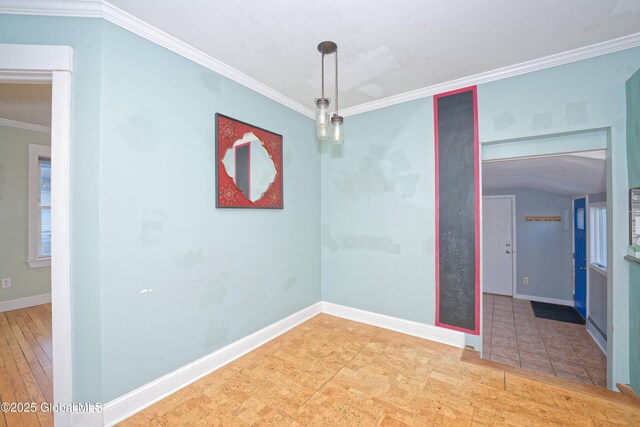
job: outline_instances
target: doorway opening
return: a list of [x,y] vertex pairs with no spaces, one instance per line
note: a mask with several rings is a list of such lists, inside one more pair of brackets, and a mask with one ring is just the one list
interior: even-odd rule
[[[50,250],[50,294],[51,304],[50,315],[52,378],[52,399],[48,402],[60,405],[70,405],[72,398],[70,264],[69,201],[70,179],[71,78],[74,51],[68,46],[49,46],[0,44],[0,83],[17,84],[44,84],[50,86],[50,163],[38,148],[29,153],[30,163],[35,165],[36,172],[30,175],[35,178],[36,197],[30,201],[39,212],[40,222],[36,222],[36,232],[31,234],[37,249],[28,253],[27,263],[35,268],[46,261],[46,252]],[[45,424],[50,425],[51,417],[56,425],[71,425],[74,413],[60,411],[56,412],[41,411],[34,414],[38,419],[30,419],[22,413],[16,413],[20,418],[18,424],[32,425]],[[10,348],[12,353],[23,352],[29,368],[33,369],[36,375],[46,376],[43,366],[40,375],[36,363],[40,363],[33,349],[30,354],[25,343],[29,344],[28,332],[22,332],[23,341],[16,337],[19,347]],[[18,384],[21,379],[29,394],[17,393],[22,397],[14,402],[37,402],[38,394],[28,377],[20,378],[13,376]],[[27,318],[20,314],[14,322],[20,326],[19,318],[23,320],[36,342],[37,338]],[[50,181],[50,204],[40,190],[46,186],[46,181]],[[50,235],[46,229],[44,222],[47,216],[50,212]],[[17,368],[20,374],[28,369],[21,363]],[[41,319],[42,327],[38,328],[43,334],[46,329],[45,321]],[[29,316],[37,331],[38,323],[34,317]],[[13,124],[19,126],[19,120],[12,120]],[[39,348],[46,354],[43,343]],[[0,350],[5,351],[4,346],[0,346]],[[12,331],[17,334],[15,326]]]
[[607,171],[606,166],[606,150],[592,150],[556,154],[496,159],[483,161],[483,202],[482,206],[483,240],[483,357],[520,368],[602,388],[607,388],[606,333],[607,329],[606,230]]
[[[0,276],[3,280],[0,292],[0,351],[4,362],[0,368],[1,376],[6,378],[7,392],[16,397],[7,400],[18,402],[25,398],[39,405],[53,402],[53,371],[51,280],[52,237],[51,208],[52,203],[51,177],[54,166],[51,156],[51,105],[52,84],[45,81],[37,84],[18,82],[0,83]],[[2,416],[8,424],[19,423],[18,419],[29,425],[52,424],[54,415],[41,411],[21,414],[6,413]]]

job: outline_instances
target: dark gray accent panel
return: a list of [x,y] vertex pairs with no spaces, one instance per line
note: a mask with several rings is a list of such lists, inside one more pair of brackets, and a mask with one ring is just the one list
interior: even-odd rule
[[438,192],[439,196],[439,248],[439,323],[460,328],[472,330],[476,329],[476,280],[476,243],[475,162],[475,124],[473,91],[469,91],[437,98],[437,123],[438,139],[437,143],[439,184]]

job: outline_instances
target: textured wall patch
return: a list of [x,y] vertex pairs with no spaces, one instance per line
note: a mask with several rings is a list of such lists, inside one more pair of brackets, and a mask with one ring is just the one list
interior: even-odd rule
[[336,253],[340,248],[340,244],[332,235],[330,230],[330,226],[327,224],[322,224],[321,231],[321,243],[324,248],[328,249],[330,253]]
[[219,76],[213,73],[207,72],[200,74],[201,80],[205,88],[209,91],[215,93],[220,93],[220,88],[221,84]]
[[289,277],[282,287],[283,292],[285,292],[289,291],[294,288],[297,283],[297,278],[293,277]]
[[230,282],[230,276],[228,272],[222,271],[214,280],[210,280],[200,300],[201,307],[209,307],[215,304],[221,304],[227,297],[228,286]]
[[387,179],[383,171],[379,162],[371,156],[367,155],[362,159],[356,171],[350,173],[345,171],[337,178],[335,182],[338,188],[346,195],[356,200],[363,196],[379,196],[387,192],[393,191],[395,186],[392,182]]
[[140,241],[143,245],[147,245],[155,243],[159,241],[161,236],[161,231],[163,228],[164,222],[168,217],[166,213],[157,209],[144,209],[140,234]]
[[413,172],[411,162],[402,149],[391,151],[386,147],[374,144],[370,148],[368,154],[362,158],[358,167],[354,172],[343,170],[335,182],[337,187],[346,195],[356,200],[363,196],[375,197],[394,192],[403,197],[413,197],[420,175]]
[[206,334],[205,343],[204,347],[208,349],[221,347],[226,344],[227,344],[228,340],[229,326],[227,320],[216,320],[210,324]]
[[162,142],[161,137],[161,127],[151,112],[147,110],[144,110],[139,113],[130,116],[122,123],[118,127],[121,136],[133,150],[140,151],[150,151],[156,149],[158,145]]
[[549,112],[545,113],[537,114],[532,117],[532,130],[541,130],[548,129],[552,127],[552,113]]
[[515,117],[509,112],[505,112],[501,114],[493,117],[494,125],[494,129],[497,131],[501,131],[513,125],[516,121]]
[[586,102],[575,102],[567,103],[566,108],[566,119],[568,125],[575,125],[588,122],[588,116],[586,108]]
[[202,250],[199,249],[195,250],[195,249],[187,252],[180,258],[178,260],[177,265],[182,269],[190,269],[203,262],[203,257]]
[[352,234],[340,234],[339,238],[342,248],[348,250],[363,250],[383,252],[398,255],[401,253],[401,247],[399,243],[394,242],[392,238],[383,236],[374,236],[363,234],[358,235]]

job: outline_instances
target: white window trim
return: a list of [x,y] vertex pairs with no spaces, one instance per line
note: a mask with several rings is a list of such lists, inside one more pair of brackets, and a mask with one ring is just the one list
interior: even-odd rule
[[606,277],[607,275],[607,270],[595,264],[591,263],[590,265],[590,269]]
[[[597,272],[606,277],[607,275],[607,268],[604,268],[598,264],[594,263],[592,257],[592,253],[591,249],[592,243],[592,238],[590,235],[589,239],[589,268]],[[589,204],[589,219],[591,222],[591,208],[607,209],[607,202],[597,202]],[[589,229],[590,234],[592,233],[591,227],[591,223]],[[605,230],[608,224],[604,224]]]
[[51,147],[33,144],[29,144],[28,149],[29,160],[28,169],[29,176],[28,179],[28,257],[27,262],[30,268],[51,267],[51,257],[39,257],[40,233],[39,196],[40,188],[40,159],[51,159]]

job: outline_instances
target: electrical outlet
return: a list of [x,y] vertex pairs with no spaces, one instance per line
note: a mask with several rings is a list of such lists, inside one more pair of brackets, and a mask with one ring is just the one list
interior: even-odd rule
[[525,284],[529,284],[529,279],[526,275],[524,278],[523,276],[523,283]]
[[11,279],[12,278],[3,278],[1,281],[1,286],[4,290],[4,288],[9,288],[12,286]]

